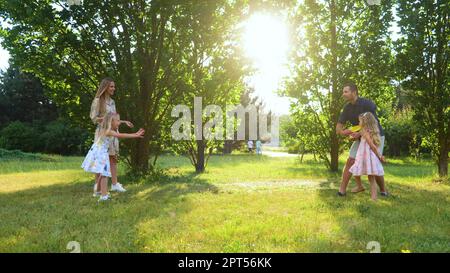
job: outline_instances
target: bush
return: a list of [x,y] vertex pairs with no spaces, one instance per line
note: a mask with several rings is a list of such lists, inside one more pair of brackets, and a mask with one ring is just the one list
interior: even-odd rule
[[9,150],[20,150],[24,152],[35,152],[66,155],[82,155],[86,153],[89,148],[89,132],[83,129],[74,127],[62,120],[58,120],[46,124],[41,122],[35,122],[32,124],[16,121],[9,124],[1,130],[0,147]]
[[85,143],[90,134],[85,130],[71,126],[67,123],[62,121],[55,121],[46,125],[43,133],[41,134],[40,139],[44,147],[43,151],[47,153],[66,155],[82,155],[87,151],[88,147],[85,146]]
[[39,140],[39,131],[33,127],[29,124],[18,121],[14,121],[1,130],[0,147],[5,149],[12,150],[20,150],[24,152],[39,152],[42,147]]
[[388,118],[384,126],[386,140],[385,145],[385,153],[389,156],[407,156],[411,155],[416,157],[421,154],[429,152],[428,150],[423,148],[422,141],[423,137],[420,132],[420,128],[415,123],[413,119],[413,112],[410,110],[403,110],[396,113]]

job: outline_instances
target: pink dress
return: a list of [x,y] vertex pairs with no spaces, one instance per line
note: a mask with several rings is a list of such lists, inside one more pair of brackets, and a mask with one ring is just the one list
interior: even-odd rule
[[361,137],[361,141],[356,155],[355,162],[349,170],[354,176],[370,175],[379,176],[384,176],[384,170],[381,162],[374,152],[371,149],[369,145],[366,141],[364,137]]

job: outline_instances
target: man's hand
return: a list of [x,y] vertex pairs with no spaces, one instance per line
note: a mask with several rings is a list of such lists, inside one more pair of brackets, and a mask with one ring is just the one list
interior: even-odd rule
[[361,134],[358,132],[353,132],[350,134],[350,138],[353,139],[357,139],[361,137]]
[[354,133],[350,130],[348,129],[344,129],[346,130],[342,130],[341,133],[343,135],[349,136]]

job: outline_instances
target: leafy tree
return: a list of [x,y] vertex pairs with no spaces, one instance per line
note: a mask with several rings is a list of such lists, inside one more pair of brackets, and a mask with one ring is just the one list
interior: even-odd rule
[[409,98],[409,102],[414,108],[414,118],[425,135],[436,160],[439,176],[443,177],[448,175],[448,155],[450,147],[450,86],[449,81],[450,77],[449,68],[450,46],[449,42],[450,32],[450,3],[444,0],[422,1],[412,1],[398,0],[397,13],[400,19],[398,23],[401,30],[401,38],[396,42],[397,58],[399,75],[403,79],[402,84]]
[[284,93],[298,99],[298,103],[292,107],[292,113],[297,123],[302,125],[299,129],[299,133],[307,139],[308,144],[325,163],[331,171],[338,171],[338,156],[342,148],[339,144],[339,139],[335,131],[339,115],[344,103],[341,99],[342,86],[349,79],[353,80],[360,87],[361,95],[366,96],[378,102],[388,100],[392,97],[393,89],[389,84],[392,59],[388,29],[392,20],[391,7],[391,1],[384,1],[381,6],[370,6],[364,1],[344,1],[334,0],[324,1],[304,0],[291,14],[293,25],[294,41],[291,70],[294,76],[287,81]]
[[[190,15],[183,24],[185,28],[190,30],[183,39],[190,40],[190,44],[186,47],[184,55],[190,72],[185,74],[185,91],[183,95],[183,103],[193,109],[194,97],[201,97],[203,107],[210,105],[217,105],[225,112],[227,104],[236,104],[244,86],[243,78],[246,74],[246,65],[235,42],[237,39],[235,25],[242,19],[240,7],[232,5],[227,1],[199,1],[184,5],[185,13]],[[201,118],[201,127],[194,127],[195,117],[191,119],[191,131],[190,140],[184,140],[179,147],[179,152],[186,152],[197,172],[203,172],[213,149],[218,147],[224,142],[208,138],[203,129],[213,115],[205,115],[202,108],[196,111],[202,111]],[[211,131],[212,135],[220,129],[224,135],[223,128],[214,127]],[[225,117],[221,112],[221,120],[225,126]],[[214,112],[214,116],[220,114]]]
[[39,80],[31,74],[21,72],[19,68],[13,65],[0,75],[0,128],[5,126],[12,121],[31,122],[35,120],[47,121],[55,120],[57,116],[56,106],[46,95],[48,91],[44,87]]

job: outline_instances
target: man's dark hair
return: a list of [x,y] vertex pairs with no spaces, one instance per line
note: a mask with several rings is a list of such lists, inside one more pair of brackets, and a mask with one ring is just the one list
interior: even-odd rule
[[346,88],[344,87],[349,87],[352,92],[356,92],[356,95],[358,95],[358,89],[355,83],[351,82],[346,82],[348,83],[345,83],[343,87]]

